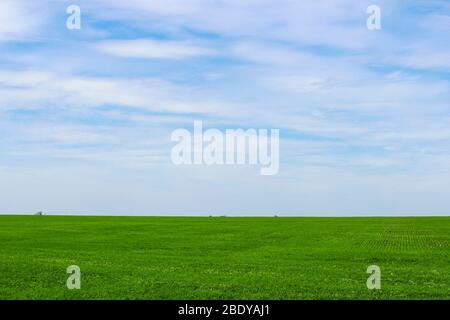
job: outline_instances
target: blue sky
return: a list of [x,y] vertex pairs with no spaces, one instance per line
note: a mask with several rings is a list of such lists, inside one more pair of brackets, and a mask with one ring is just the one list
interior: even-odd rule
[[[446,1],[399,1],[332,0],[316,1],[235,0],[69,1],[19,1],[1,0],[0,5],[0,213],[24,213],[42,211],[52,214],[142,214],[315,215],[448,215],[450,176],[450,4]],[[193,120],[202,120],[206,128],[280,128],[280,172],[274,176],[260,176],[258,166],[174,166],[170,159],[170,133],[177,128],[192,128]],[[382,30],[368,30],[366,8],[373,3],[381,8]],[[81,30],[68,30],[66,8],[73,3],[81,8]]]

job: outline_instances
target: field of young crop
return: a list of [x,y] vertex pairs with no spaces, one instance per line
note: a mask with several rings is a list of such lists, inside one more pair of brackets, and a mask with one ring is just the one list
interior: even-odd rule
[[[0,299],[407,299],[450,299],[450,217],[410,218],[313,218],[149,217],[86,217],[64,216],[0,216]],[[381,290],[369,290],[366,285],[368,275],[366,271],[369,264],[381,267]],[[67,276],[66,269],[71,264],[81,268],[81,289],[69,290],[66,285]]]

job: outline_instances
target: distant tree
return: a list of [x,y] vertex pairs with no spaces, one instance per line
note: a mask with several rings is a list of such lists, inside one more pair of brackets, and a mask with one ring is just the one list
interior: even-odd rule
[[39,216],[43,215],[43,212],[41,211],[38,212],[34,215],[39,215]]

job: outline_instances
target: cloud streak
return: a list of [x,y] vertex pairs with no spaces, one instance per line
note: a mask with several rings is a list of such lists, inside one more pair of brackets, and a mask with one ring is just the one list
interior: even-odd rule
[[156,59],[184,59],[196,57],[212,55],[214,51],[210,49],[195,45],[182,41],[161,41],[146,39],[138,39],[136,40],[120,40],[106,41],[96,44],[94,47],[102,53],[110,54],[118,57],[129,58]]

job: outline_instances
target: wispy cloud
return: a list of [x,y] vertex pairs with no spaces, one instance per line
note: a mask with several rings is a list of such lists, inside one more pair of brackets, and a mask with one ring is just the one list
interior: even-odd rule
[[195,57],[211,55],[215,53],[213,50],[199,46],[183,41],[165,41],[145,39],[139,39],[135,40],[114,40],[101,42],[95,45],[96,49],[104,53],[120,57],[131,58],[158,59],[183,59]]
[[2,0],[0,3],[0,42],[23,41],[34,41],[39,36],[39,32],[45,24],[47,13],[43,9],[44,5],[27,1],[19,0]]

